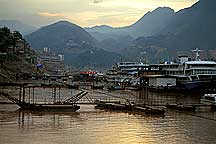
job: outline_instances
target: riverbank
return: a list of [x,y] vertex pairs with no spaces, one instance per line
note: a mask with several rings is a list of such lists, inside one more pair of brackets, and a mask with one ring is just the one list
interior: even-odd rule
[[15,79],[19,78],[17,77],[24,74],[28,75],[32,75],[31,74],[36,72],[36,68],[33,64],[29,63],[25,60],[21,58],[17,58],[14,60],[5,61],[0,67],[0,82],[13,82],[17,80]]

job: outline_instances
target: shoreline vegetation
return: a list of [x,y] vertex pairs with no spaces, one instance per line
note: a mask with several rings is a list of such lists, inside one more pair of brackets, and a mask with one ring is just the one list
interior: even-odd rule
[[20,77],[24,75],[32,75],[33,73],[37,73],[35,65],[36,58],[36,54],[35,53],[30,47],[21,34],[17,31],[12,31],[8,28],[6,27],[2,27],[4,28],[0,28],[0,81],[1,83],[8,82],[12,82],[16,80]]

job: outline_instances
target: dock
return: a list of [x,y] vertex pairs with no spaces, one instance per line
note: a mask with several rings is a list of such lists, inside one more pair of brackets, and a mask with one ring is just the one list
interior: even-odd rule
[[[37,111],[70,111],[74,112],[80,109],[80,105],[96,105],[96,108],[115,110],[135,111],[143,112],[147,114],[164,114],[166,111],[166,109],[181,111],[189,111],[194,112],[199,107],[209,107],[216,111],[216,105],[204,104],[199,103],[183,104],[172,103],[168,104],[160,103],[156,104],[149,101],[148,100],[148,93],[144,93],[147,97],[147,98],[144,97],[142,102],[136,101],[135,96],[130,97],[129,95],[117,95],[109,91],[97,89],[97,90],[86,87],[79,87],[76,89],[77,93],[70,96],[65,97],[65,99],[61,99],[61,89],[71,90],[71,87],[65,84],[53,84],[31,83],[5,83],[0,85],[2,87],[14,87],[18,91],[18,95],[15,97],[10,94],[6,91],[0,91],[0,95],[4,96],[6,98],[11,101],[11,103],[18,105],[21,109],[25,109]],[[53,101],[49,101],[51,100],[46,101],[46,98],[41,98],[39,102],[36,102],[36,98],[35,91],[40,91],[48,88],[51,93]],[[6,104],[10,102],[2,102]]]

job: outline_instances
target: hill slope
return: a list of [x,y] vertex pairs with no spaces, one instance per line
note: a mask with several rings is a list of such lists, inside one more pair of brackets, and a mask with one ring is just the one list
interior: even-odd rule
[[37,50],[41,50],[45,47],[48,47],[54,52],[62,53],[66,50],[74,52],[78,52],[82,51],[86,48],[87,49],[93,47],[97,42],[94,38],[83,29],[80,27],[72,23],[65,21],[59,21],[59,22],[43,27],[40,29],[34,32],[29,35],[25,36],[26,40],[28,41],[32,48],[36,49]]
[[170,37],[174,37],[175,38],[166,45],[168,46],[170,50],[172,46],[173,47],[173,51],[185,50],[192,49],[198,47],[202,49],[215,49],[216,45],[215,43],[216,39],[215,35],[216,31],[216,26],[215,28],[216,22],[215,16],[216,8],[216,1],[208,0],[201,0],[190,8],[184,9],[176,13],[175,16],[166,28],[165,28],[158,34],[166,35],[170,35]]
[[201,57],[204,59],[216,59],[216,39],[215,35],[216,31],[216,26],[215,28],[216,22],[215,16],[216,10],[216,1],[212,0],[201,0],[192,6],[192,7],[184,9],[174,14],[167,24],[167,26],[153,36],[147,37],[141,37],[136,39],[133,43],[134,47],[127,48],[123,51],[127,54],[138,52],[133,55],[135,56],[139,56],[141,51],[146,51],[147,53],[146,55],[151,59],[159,61],[161,58],[170,60],[175,58],[178,54],[184,54],[192,56],[191,50],[197,48],[202,49]]

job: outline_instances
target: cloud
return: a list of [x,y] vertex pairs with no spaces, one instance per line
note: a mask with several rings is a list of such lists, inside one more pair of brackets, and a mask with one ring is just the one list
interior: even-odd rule
[[89,26],[104,24],[113,26],[118,27],[132,24],[145,14],[146,12],[151,11],[158,7],[162,7],[165,6],[173,8],[177,11],[183,8],[188,7],[199,0],[45,0],[47,1],[41,0],[0,0],[0,15],[1,19],[16,19],[35,26],[39,26],[43,25],[60,20],[67,20],[77,24],[84,27]]
[[94,0],[93,3],[97,4],[103,2],[103,0]]
[[39,12],[34,14],[26,15],[25,15],[19,19],[24,23],[26,23],[37,27],[46,26],[44,25],[50,24],[56,22],[60,20],[66,20],[70,21],[70,20],[66,14],[64,13],[63,13],[45,12],[47,11],[43,12]]
[[39,12],[38,15],[48,17],[60,17],[65,18],[67,17],[63,14],[61,13],[57,13],[43,12]]

